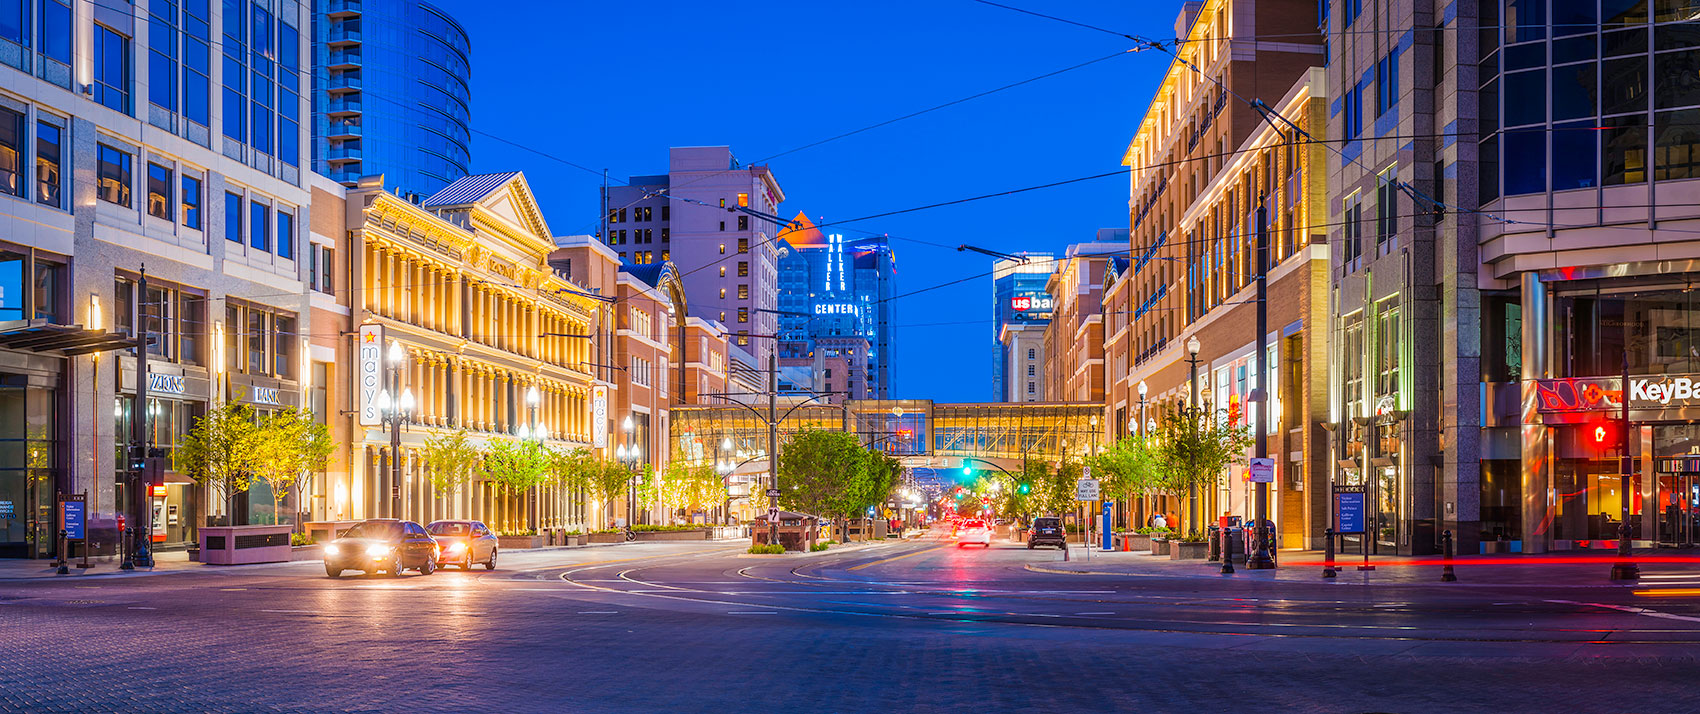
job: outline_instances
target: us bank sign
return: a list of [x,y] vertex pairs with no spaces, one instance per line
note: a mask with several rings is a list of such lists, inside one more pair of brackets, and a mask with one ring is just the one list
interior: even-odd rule
[[[1613,377],[1538,380],[1536,386],[1538,411],[1553,413],[1612,410],[1621,409],[1623,405],[1622,379]],[[1689,374],[1673,375],[1633,376],[1629,377],[1628,407],[1639,410],[1693,407],[1700,407],[1700,375]]]

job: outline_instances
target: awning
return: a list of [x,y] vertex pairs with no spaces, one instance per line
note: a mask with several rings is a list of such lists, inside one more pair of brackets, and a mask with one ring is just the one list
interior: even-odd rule
[[68,357],[135,347],[137,341],[130,335],[99,330],[86,329],[79,325],[56,325],[43,320],[0,321],[0,348],[41,353],[56,353]]

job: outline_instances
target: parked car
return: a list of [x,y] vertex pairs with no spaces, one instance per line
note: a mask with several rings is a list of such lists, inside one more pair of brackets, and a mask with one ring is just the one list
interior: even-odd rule
[[1056,517],[1038,517],[1033,520],[1029,533],[1027,543],[1028,550],[1039,546],[1053,546],[1066,550],[1066,537],[1061,519]]
[[427,525],[426,530],[436,541],[440,548],[439,565],[457,565],[464,570],[469,570],[474,563],[480,563],[488,570],[495,570],[498,554],[498,539],[485,524],[476,521],[462,520],[438,520]]
[[425,529],[415,522],[395,519],[369,519],[353,526],[324,548],[324,564],[328,577],[339,577],[344,570],[358,570],[368,574],[384,571],[397,578],[407,569],[415,569],[424,575],[431,575],[437,567],[439,552],[437,543]]
[[978,544],[986,548],[990,547],[992,536],[991,528],[983,521],[974,520],[964,522],[957,536],[957,547],[961,548],[969,544]]

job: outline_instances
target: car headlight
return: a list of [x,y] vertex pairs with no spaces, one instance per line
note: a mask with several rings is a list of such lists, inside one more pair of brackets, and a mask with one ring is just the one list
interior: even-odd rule
[[466,546],[465,542],[453,542],[448,545],[448,550],[451,552],[457,552],[465,550]]
[[330,556],[340,555],[340,548],[334,544],[327,544],[324,549],[324,554]]
[[366,554],[370,557],[377,558],[381,558],[390,554],[394,550],[390,546],[378,545],[373,545],[366,550]]

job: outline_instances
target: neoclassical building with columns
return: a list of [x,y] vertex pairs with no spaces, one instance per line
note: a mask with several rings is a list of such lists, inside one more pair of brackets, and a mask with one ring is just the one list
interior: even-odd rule
[[[381,176],[366,177],[343,195],[343,225],[327,227],[344,261],[327,260],[346,271],[348,289],[333,291],[346,316],[336,338],[338,436],[340,469],[328,474],[315,505],[315,517],[336,520],[394,516],[424,522],[445,518],[474,518],[504,530],[584,528],[591,520],[583,493],[547,485],[523,494],[506,494],[496,485],[476,478],[448,489],[433,484],[422,450],[431,434],[466,429],[475,445],[506,438],[534,438],[557,450],[593,446],[593,329],[607,300],[551,269],[546,261],[555,244],[522,173],[465,176],[417,204],[388,191]],[[399,450],[393,455],[391,423],[400,412]]]

